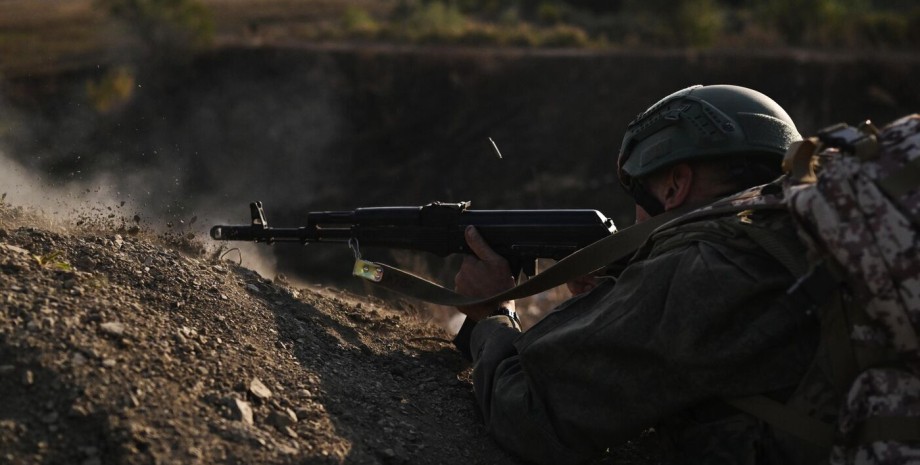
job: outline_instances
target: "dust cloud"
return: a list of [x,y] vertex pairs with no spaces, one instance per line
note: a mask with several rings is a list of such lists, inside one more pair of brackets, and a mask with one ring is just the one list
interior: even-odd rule
[[[265,200],[278,207],[302,205],[312,194],[304,188],[314,178],[315,160],[326,157],[337,119],[333,106],[314,90],[269,98],[259,95],[259,83],[227,81],[223,88],[196,91],[170,99],[162,95],[138,95],[134,106],[110,115],[96,113],[86,106],[80,85],[44,104],[54,110],[17,108],[3,95],[4,87],[0,84],[0,195],[5,203],[34,210],[60,228],[82,220],[111,225],[129,223],[154,233],[192,234],[208,248],[271,278],[278,274],[278,263],[272,248],[253,244],[216,244],[207,235],[212,224],[247,224],[249,200]],[[151,114],[172,113],[175,117],[151,118]],[[175,112],[175,106],[192,109],[186,112]]]

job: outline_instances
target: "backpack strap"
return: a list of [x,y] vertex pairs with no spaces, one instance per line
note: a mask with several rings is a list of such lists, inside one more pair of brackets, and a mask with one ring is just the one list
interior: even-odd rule
[[870,444],[874,442],[889,442],[893,441],[902,442],[920,442],[920,417],[914,416],[896,416],[886,417],[874,416],[866,419],[858,426],[855,438],[856,444]]
[[773,257],[796,277],[804,276],[808,270],[807,267],[799,257],[801,257],[801,251],[794,250],[784,241],[779,238],[777,234],[759,227],[751,226],[743,228],[746,235]]
[[835,434],[834,426],[809,416],[797,409],[763,395],[756,395],[747,397],[725,400],[728,404],[744,412],[752,415],[775,427],[819,446],[828,448],[832,445]]
[[[773,233],[759,227],[752,226],[743,228],[747,236],[794,275],[800,277],[783,298],[790,299],[793,307],[805,311],[827,301],[833,294],[839,303],[839,293],[834,292],[841,284],[822,267],[818,267],[808,270],[800,258],[802,252],[795,250]],[[828,448],[832,445],[836,431],[835,426],[808,415],[799,408],[793,407],[764,395],[755,395],[747,397],[725,400],[728,404],[746,413],[753,415],[774,427],[821,447]],[[852,363],[852,357],[844,357],[838,360],[831,360],[832,370],[835,374],[840,370],[848,374]],[[842,342],[848,344],[849,339],[845,324],[841,326],[845,332],[830,331],[825,326],[829,321],[825,320],[822,314],[822,338],[831,333],[843,336]],[[841,353],[835,350],[830,350],[831,354]],[[832,341],[825,341],[826,344],[837,344]]]

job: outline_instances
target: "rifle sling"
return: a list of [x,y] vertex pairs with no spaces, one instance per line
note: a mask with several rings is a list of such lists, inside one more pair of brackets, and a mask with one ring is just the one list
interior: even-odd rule
[[[633,254],[648,238],[657,229],[666,227],[669,222],[686,219],[681,217],[690,212],[694,212],[697,208],[681,208],[671,210],[619,231],[577,251],[542,272],[506,291],[486,298],[464,296],[428,280],[388,265],[360,260],[356,263],[354,275],[387,289],[417,299],[445,306],[468,306],[490,303],[498,303],[530,296],[563,284],[575,278],[583,276]],[[732,205],[698,210],[701,217],[748,209]]]

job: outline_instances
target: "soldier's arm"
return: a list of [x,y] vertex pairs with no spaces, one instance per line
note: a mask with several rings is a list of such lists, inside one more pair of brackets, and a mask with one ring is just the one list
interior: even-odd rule
[[704,402],[748,395],[794,386],[810,360],[814,346],[802,339],[803,320],[779,299],[792,277],[770,259],[746,253],[736,257],[726,248],[705,243],[691,245],[629,267],[616,284],[605,282],[589,293],[576,297],[521,336],[499,316],[485,319],[473,330],[471,350],[475,362],[474,388],[489,431],[508,450],[534,463],[581,463],[626,440],[663,419]]

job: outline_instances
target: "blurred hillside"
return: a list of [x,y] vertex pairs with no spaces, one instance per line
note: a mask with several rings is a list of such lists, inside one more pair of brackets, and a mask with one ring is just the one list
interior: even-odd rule
[[800,48],[855,51],[914,51],[920,43],[920,5],[911,0],[455,0],[0,0],[0,72],[8,75],[66,69],[90,63],[169,61],[180,60],[190,53],[230,43],[256,45],[286,43],[456,45],[479,47],[576,48],[592,50],[670,48],[697,49]]

